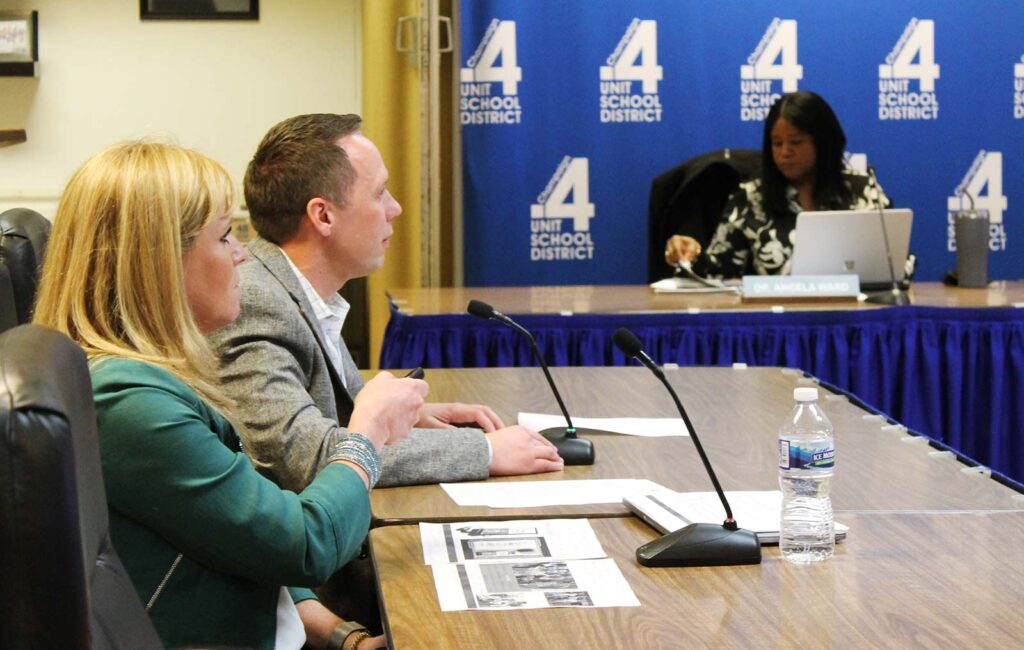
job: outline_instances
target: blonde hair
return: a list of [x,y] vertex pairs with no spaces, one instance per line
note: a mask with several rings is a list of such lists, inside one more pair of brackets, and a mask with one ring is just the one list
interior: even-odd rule
[[206,224],[224,214],[234,203],[234,190],[228,173],[219,163],[197,152],[169,144],[136,142],[111,146],[92,157],[71,178],[58,205],[44,263],[33,321],[64,333],[81,345],[92,361],[112,356],[136,359],[162,367],[193,388],[201,397],[223,411],[232,405],[216,384],[216,357],[199,330],[186,299],[182,256]]

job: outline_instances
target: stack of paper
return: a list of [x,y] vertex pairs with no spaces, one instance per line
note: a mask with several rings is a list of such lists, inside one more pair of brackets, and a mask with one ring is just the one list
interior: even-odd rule
[[[722,523],[725,517],[723,506],[716,492],[676,492],[668,490],[659,490],[648,494],[627,496],[623,501],[637,515],[653,527],[664,533],[672,532],[693,523]],[[781,491],[738,491],[725,493],[737,524],[742,528],[756,532],[762,545],[778,543],[782,500]],[[848,527],[836,521],[835,526],[836,542],[844,540],[848,532]]]
[[442,611],[581,607],[639,606],[639,602],[613,560],[607,557],[595,535],[589,521],[564,519],[474,522],[439,524],[420,524],[425,563],[431,566]]
[[715,280],[708,280],[706,284],[696,280],[674,276],[649,284],[650,288],[656,293],[739,293],[740,290],[738,286]]
[[666,489],[656,483],[645,479],[606,479],[596,480],[532,481],[442,483],[441,487],[459,506],[483,506],[493,508],[520,508],[608,503],[621,503],[626,496],[639,495]]

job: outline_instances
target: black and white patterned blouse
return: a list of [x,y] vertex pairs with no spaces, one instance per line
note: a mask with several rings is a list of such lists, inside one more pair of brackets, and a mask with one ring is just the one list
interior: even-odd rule
[[[740,185],[738,190],[729,198],[724,211],[725,219],[719,226],[707,248],[708,266],[707,274],[713,277],[738,278],[744,275],[769,275],[788,274],[793,248],[792,236],[796,221],[796,215],[802,212],[796,188],[789,186],[786,191],[790,213],[774,219],[765,214],[762,201],[761,180],[757,179]],[[844,181],[854,198],[849,205],[823,209],[870,209],[878,207],[878,201],[874,199],[875,191],[871,188],[866,174],[846,168],[843,172]],[[889,207],[890,201],[879,187],[878,195],[884,207]]]

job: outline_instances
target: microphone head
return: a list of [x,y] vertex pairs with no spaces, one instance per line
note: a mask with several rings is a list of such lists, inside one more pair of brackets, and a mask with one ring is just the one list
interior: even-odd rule
[[632,358],[638,357],[643,351],[642,345],[638,338],[629,330],[625,328],[620,328],[613,334],[613,342],[623,353]]
[[484,319],[490,319],[494,317],[495,311],[493,307],[486,303],[476,300],[470,300],[467,307],[468,313],[476,317]]

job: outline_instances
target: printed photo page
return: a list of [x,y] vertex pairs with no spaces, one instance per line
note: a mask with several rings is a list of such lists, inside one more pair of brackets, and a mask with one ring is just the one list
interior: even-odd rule
[[613,559],[606,558],[589,560],[561,560],[494,562],[482,562],[436,565],[432,568],[442,611],[527,609],[562,607],[595,607],[640,606],[639,602]]
[[607,557],[588,520],[582,519],[539,520],[464,522],[437,524],[421,523],[420,528],[425,564],[430,565],[463,562],[560,558],[565,560],[601,558]]

